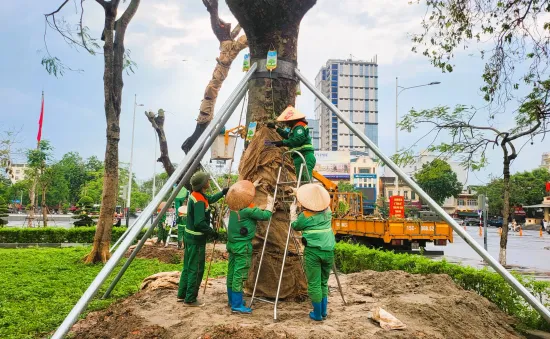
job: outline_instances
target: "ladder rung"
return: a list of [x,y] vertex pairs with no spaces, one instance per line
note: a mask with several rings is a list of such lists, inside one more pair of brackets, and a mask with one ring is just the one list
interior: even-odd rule
[[277,182],[277,185],[286,184],[297,184],[297,181],[288,181],[284,182]]
[[256,296],[255,300],[261,301],[266,303],[275,304],[274,302],[269,300],[257,297]]

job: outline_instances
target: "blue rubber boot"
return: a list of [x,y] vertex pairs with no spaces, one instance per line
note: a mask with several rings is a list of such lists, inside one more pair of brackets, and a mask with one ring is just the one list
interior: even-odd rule
[[250,314],[251,312],[251,308],[245,307],[243,304],[243,293],[241,292],[232,292],[231,301],[232,299],[232,304],[231,308],[232,312],[237,313],[246,314]]
[[231,288],[227,288],[228,302],[228,306],[231,307],[232,305],[232,294],[233,292]]
[[322,301],[321,302],[322,306],[321,313],[323,319],[326,319],[327,317],[328,298],[329,297],[323,297]]
[[322,303],[320,302],[312,302],[313,308],[314,309],[309,315],[312,320],[318,321],[322,321],[323,319],[321,312],[322,307]]

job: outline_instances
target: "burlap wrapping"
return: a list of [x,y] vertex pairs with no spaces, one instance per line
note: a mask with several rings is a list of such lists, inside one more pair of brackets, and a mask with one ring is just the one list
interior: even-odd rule
[[216,59],[217,63],[213,72],[212,78],[206,88],[200,108],[200,113],[196,123],[200,124],[209,123],[212,119],[215,105],[217,97],[222,85],[228,74],[230,66],[241,50],[248,46],[247,37],[243,35],[233,42],[233,40],[223,41],[220,44],[220,56]]
[[144,279],[141,285],[140,290],[172,289],[177,289],[178,287],[181,272],[177,271],[170,272],[161,272],[150,276]]
[[[262,185],[256,188],[256,196],[254,202],[257,206],[265,203],[267,194],[273,194],[279,167],[282,160],[282,149],[275,147],[264,147],[264,140],[279,140],[280,136],[273,129],[261,128],[256,131],[255,136],[244,153],[239,167],[240,179],[246,179],[252,181],[262,177]],[[279,202],[275,203],[277,210],[272,218],[268,240],[256,293],[260,296],[274,298],[276,293],[289,226],[289,216],[288,207]],[[289,246],[289,254],[286,261],[280,293],[280,298],[300,297],[306,294],[307,288],[306,280],[303,271],[292,237]],[[268,222],[259,222],[256,235],[253,241],[253,258],[245,288],[250,293],[253,288],[262,247]],[[287,173],[291,180],[295,180],[294,168],[288,157],[285,165]]]

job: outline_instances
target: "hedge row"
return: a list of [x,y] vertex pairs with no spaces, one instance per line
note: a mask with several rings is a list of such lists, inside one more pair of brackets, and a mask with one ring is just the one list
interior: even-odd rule
[[[0,228],[0,243],[93,243],[96,227],[78,227],[66,229],[57,227],[35,228]],[[113,227],[112,232],[112,242],[115,242],[125,231],[126,227]],[[220,229],[218,242],[226,242],[227,238],[227,234],[224,229]],[[142,230],[138,238],[139,240],[146,230]]]
[[[93,243],[93,239],[95,234],[96,227],[77,227],[68,229],[57,227],[35,228],[0,228],[0,243],[86,243]],[[126,227],[113,227],[112,232],[112,242],[116,241],[125,231]],[[139,238],[146,232],[142,230],[141,235],[137,237]]]
[[[519,319],[522,325],[532,329],[549,330],[550,326],[515,290],[511,288],[501,276],[487,269],[477,269],[449,263],[445,260],[435,261],[422,256],[406,254],[400,254],[368,248],[364,246],[356,245],[341,242],[336,245],[335,258],[337,265],[343,273],[349,273],[367,270],[381,271],[400,270],[416,274],[447,274],[460,286],[468,290],[474,291],[492,302],[505,312]],[[550,300],[550,282],[539,281],[514,274],[517,279],[535,296],[548,307]]]

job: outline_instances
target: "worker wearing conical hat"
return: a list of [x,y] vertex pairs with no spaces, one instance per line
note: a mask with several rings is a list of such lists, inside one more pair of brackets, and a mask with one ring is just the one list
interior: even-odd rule
[[178,249],[181,249],[183,245],[185,227],[186,223],[187,215],[187,205],[185,204],[181,206],[180,206],[177,211],[178,215],[176,220],[178,232],[177,234],[178,242]]
[[[301,153],[305,160],[305,167],[302,176],[302,182],[309,181],[312,177],[312,172],[316,162],[312,140],[307,125],[307,121],[304,115],[291,105],[289,105],[277,119],[277,122],[282,122],[290,128],[290,131],[280,128],[276,129],[277,133],[284,139],[280,141],[269,141],[265,144],[281,147],[289,147],[290,150],[294,150]],[[298,177],[303,158],[296,154],[292,154],[295,167],[296,174]],[[266,127],[275,128],[275,123],[268,123]],[[305,174],[306,169],[309,175],[309,176]]]
[[217,232],[210,227],[210,210],[209,205],[216,202],[227,194],[228,188],[224,188],[222,191],[210,196],[205,193],[209,186],[210,177],[207,173],[201,172],[197,172],[192,177],[190,182],[192,187],[193,192],[189,195],[187,207],[187,221],[184,233],[184,239],[185,245],[183,270],[180,279],[177,297],[179,302],[184,302],[184,306],[199,307],[205,305],[197,300],[198,293],[204,272],[207,235],[212,235],[216,240],[217,236]]
[[[161,217],[158,223],[158,228],[156,245],[161,243],[166,244],[166,241],[168,234],[165,223],[166,223],[166,213],[164,213]],[[160,213],[166,204],[165,200],[157,207],[157,214]]]
[[228,226],[228,241],[226,247],[229,254],[228,272],[226,281],[229,304],[233,313],[251,313],[251,309],[245,306],[243,299],[243,285],[247,278],[252,258],[252,240],[255,235],[257,222],[271,219],[274,203],[273,197],[268,195],[265,209],[261,209],[253,205],[252,202],[255,196],[255,187],[259,184],[259,180],[253,183],[247,180],[242,180],[231,186],[227,195],[226,201],[230,209],[230,214]]
[[304,254],[305,260],[305,268],[308,284],[308,294],[312,302],[313,310],[310,314],[310,318],[316,321],[320,321],[327,317],[328,295],[328,281],[331,270],[333,266],[335,239],[331,225],[332,214],[329,207],[331,201],[330,196],[326,189],[316,184],[307,184],[302,186],[297,190],[296,195],[298,201],[303,208],[303,212],[297,215],[297,208],[296,204],[292,204],[290,209],[291,217],[291,225],[294,230],[302,232],[302,241],[305,246]]

